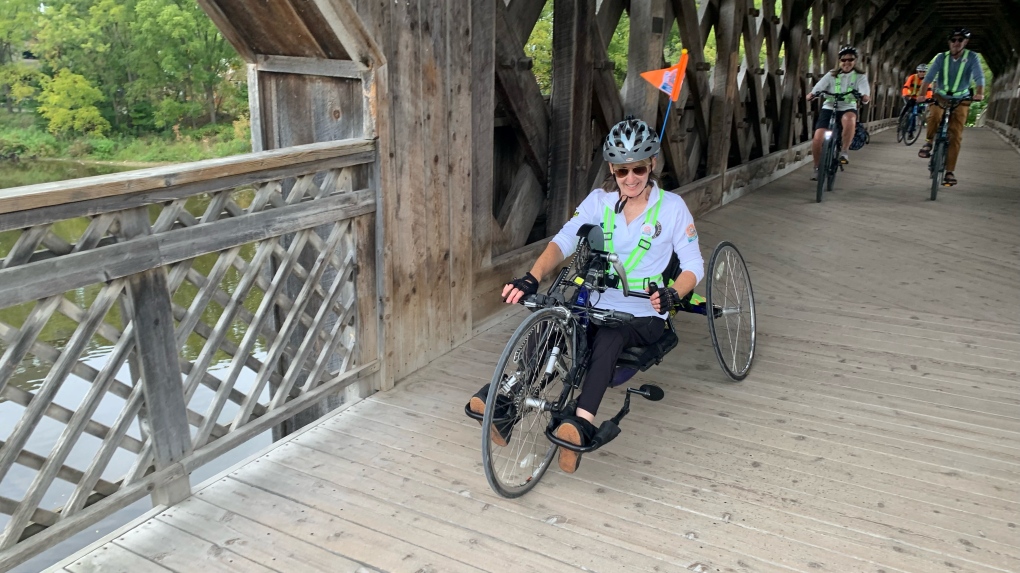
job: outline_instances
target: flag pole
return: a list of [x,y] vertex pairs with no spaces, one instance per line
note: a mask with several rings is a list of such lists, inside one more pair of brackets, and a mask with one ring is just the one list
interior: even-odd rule
[[673,101],[671,97],[668,103],[659,137],[660,143],[663,139],[663,138],[671,108]]

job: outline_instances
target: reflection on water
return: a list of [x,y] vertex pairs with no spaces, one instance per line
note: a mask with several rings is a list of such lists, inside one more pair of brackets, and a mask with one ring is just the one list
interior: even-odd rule
[[106,165],[86,164],[69,160],[21,160],[16,162],[8,161],[0,161],[0,188],[7,188],[56,181],[61,181],[137,169],[137,167],[127,167],[119,165]]
[[[97,372],[107,367],[114,343],[125,327],[120,304],[114,304],[103,318],[103,324],[87,342],[78,360]],[[9,382],[15,387],[34,393],[42,386],[53,368],[52,360],[28,353],[18,366]],[[79,324],[72,311],[66,315],[58,310],[46,322],[36,341],[61,351],[66,348]],[[48,456],[66,426],[62,423],[45,416],[32,433],[25,449],[42,456]],[[86,378],[71,373],[63,383],[53,399],[54,403],[72,411],[80,407],[92,386]],[[15,464],[0,483],[0,496],[16,500],[22,499],[36,476],[36,470]],[[82,471],[90,465],[101,443],[101,439],[84,433],[75,444],[65,463]],[[97,423],[112,428],[125,406],[124,398],[108,391],[91,417]],[[0,398],[0,440],[6,441],[24,413],[24,406]],[[77,242],[87,230],[90,219],[80,218],[56,222],[50,229],[54,235],[71,244]],[[72,307],[85,311],[90,308],[106,285],[97,283],[65,293],[64,297]],[[0,310],[0,322],[15,332],[23,326],[37,304],[33,301]],[[73,490],[73,484],[55,480],[40,505],[48,510],[61,507]],[[118,481],[133,464],[135,455],[120,449],[103,474],[103,480]],[[174,292],[172,299],[177,306],[189,310],[201,288],[186,280]],[[183,263],[204,276],[208,275],[222,254],[210,253]],[[219,288],[230,296],[235,294],[243,273],[232,265],[219,282]],[[194,361],[207,341],[193,332],[185,342],[180,354],[188,360]],[[211,330],[222,315],[223,307],[213,301],[202,310],[201,321]],[[202,387],[188,404],[191,410],[204,414],[214,393]],[[184,208],[193,216],[201,217],[210,204],[210,197],[203,195],[190,198]],[[16,244],[21,230],[0,232],[0,259],[5,258]],[[237,317],[226,333],[226,339],[236,345],[240,343],[248,327],[248,323]],[[254,286],[244,295],[243,306],[249,313],[255,313],[263,298],[262,290]],[[255,194],[251,189],[232,191],[232,199],[242,208],[247,208]],[[226,368],[231,357],[220,349],[208,370],[214,374]],[[235,386],[243,392],[253,385],[255,372],[244,369]],[[269,443],[268,433],[238,449],[248,455]],[[253,243],[240,248],[240,258],[247,263],[253,259],[257,245]],[[117,371],[116,380],[131,385],[130,366],[126,363]],[[266,342],[260,335],[253,351],[259,360],[265,356]],[[140,441],[142,436],[136,420],[126,435]],[[163,206],[155,205],[150,208],[151,221],[155,221]],[[7,351],[10,341],[0,339],[0,355]],[[0,529],[10,519],[0,513]],[[127,301],[123,293],[120,303]],[[223,415],[230,415],[229,407]]]

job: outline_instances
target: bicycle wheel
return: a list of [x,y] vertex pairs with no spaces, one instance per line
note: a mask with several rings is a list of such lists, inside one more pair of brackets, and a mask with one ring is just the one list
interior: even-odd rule
[[840,146],[834,143],[831,147],[830,161],[826,181],[826,190],[830,192],[833,191],[834,183],[837,172],[840,168],[839,157],[839,153],[841,150]]
[[818,165],[816,196],[816,202],[820,202],[822,201],[825,184],[827,178],[827,174],[831,160],[832,146],[828,142],[823,144],[822,155]]
[[905,145],[909,146],[917,141],[924,127],[924,115],[919,114],[914,118],[913,125],[913,129],[908,131],[904,140]]
[[904,141],[904,140],[909,128],[910,118],[910,114],[905,114],[900,117],[897,127],[896,138],[897,143]]
[[[482,459],[487,480],[495,493],[508,498],[519,497],[534,487],[548,468],[558,447],[546,439],[544,432],[551,419],[551,411],[562,393],[564,380],[573,365],[575,355],[570,320],[563,309],[547,308],[531,314],[514,332],[499,359],[489,389],[482,426]],[[491,439],[494,431],[501,433],[507,446],[500,446]]]
[[746,377],[753,361],[755,346],[755,310],[752,287],[746,265],[734,244],[724,241],[716,247],[710,259],[706,288],[706,305],[711,311],[707,313],[713,347],[721,367],[732,380],[739,381]]
[[932,181],[931,188],[930,200],[936,200],[938,189],[942,184],[943,179],[945,172],[945,162],[947,150],[946,144],[941,141],[937,141],[933,150],[932,156],[931,177]]

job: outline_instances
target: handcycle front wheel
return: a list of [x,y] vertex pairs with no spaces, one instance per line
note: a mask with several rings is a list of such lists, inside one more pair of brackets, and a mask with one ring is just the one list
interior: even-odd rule
[[706,288],[706,300],[709,328],[716,356],[724,372],[734,381],[743,380],[747,375],[753,362],[756,339],[755,332],[756,321],[752,287],[746,265],[740,253],[732,243],[724,241],[716,247],[710,259]]
[[[498,362],[489,388],[482,425],[482,459],[487,480],[494,491],[504,497],[513,498],[521,496],[537,484],[548,468],[558,447],[548,441],[544,433],[564,389],[564,382],[574,363],[574,341],[565,309],[545,308],[534,312],[519,325],[507,344]],[[501,434],[496,438],[507,443],[503,447],[493,440],[494,431]]]

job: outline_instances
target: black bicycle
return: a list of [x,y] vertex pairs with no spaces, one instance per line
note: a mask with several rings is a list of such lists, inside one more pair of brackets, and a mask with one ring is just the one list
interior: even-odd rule
[[[834,110],[829,122],[822,148],[822,154],[819,162],[816,193],[816,202],[821,202],[825,190],[832,192],[837,171],[842,169],[842,165],[838,159],[842,150],[841,124],[837,121],[838,112]],[[814,92],[815,99],[824,96],[835,98],[837,102],[852,98],[859,102],[863,96],[860,92],[855,90],[841,94],[835,94],[824,90]]]
[[929,165],[930,176],[932,181],[931,186],[930,200],[936,200],[938,189],[941,185],[950,186],[943,181],[945,176],[949,142],[948,127],[950,119],[953,113],[962,103],[971,101],[971,94],[959,98],[948,96],[943,100],[935,98],[925,102],[938,106],[944,110],[936,134],[930,154]]
[[[629,411],[631,393],[659,401],[665,394],[659,387],[649,384],[627,389],[623,407],[613,418],[602,423],[590,445],[581,447],[559,439],[553,434],[560,420],[576,411],[576,400],[591,358],[590,336],[594,327],[618,325],[634,318],[630,313],[595,308],[589,297],[605,291],[612,284],[618,284],[625,296],[649,298],[649,293],[629,290],[624,267],[616,255],[604,251],[602,228],[596,225],[583,225],[578,233],[579,242],[572,260],[561,271],[547,292],[524,297],[520,303],[533,311],[514,332],[501,355],[488,390],[484,415],[475,414],[465,405],[465,414],[482,422],[482,459],[487,480],[494,491],[505,497],[519,497],[531,489],[543,477],[560,446],[585,454],[606,445],[620,433],[619,423]],[[710,260],[706,297],[686,296],[680,310],[707,316],[716,356],[725,373],[735,382],[745,378],[751,366],[755,345],[755,312],[750,280],[743,259],[733,245],[725,241],[717,246]],[[679,343],[670,314],[661,338],[653,344],[625,349],[618,361],[611,386],[621,386],[635,374],[656,365]],[[499,433],[501,445],[492,439],[494,431]]]
[[916,142],[925,127],[926,121],[926,103],[922,101],[914,104],[910,112],[904,114],[900,117],[897,129],[897,142],[903,142],[907,147]]

